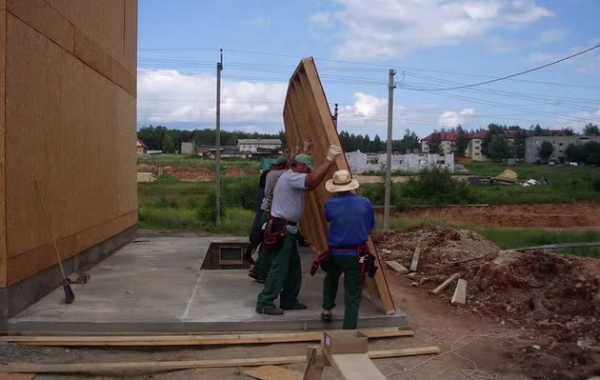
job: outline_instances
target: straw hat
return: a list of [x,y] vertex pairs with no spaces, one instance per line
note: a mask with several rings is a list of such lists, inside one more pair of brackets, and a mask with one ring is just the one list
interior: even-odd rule
[[348,170],[337,170],[333,175],[332,179],[328,180],[325,185],[327,191],[334,193],[335,192],[342,192],[354,190],[360,186],[358,180],[354,179],[351,175]]

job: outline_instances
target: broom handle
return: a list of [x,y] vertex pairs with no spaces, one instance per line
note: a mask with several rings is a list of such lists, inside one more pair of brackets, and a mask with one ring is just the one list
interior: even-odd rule
[[66,279],[65,271],[64,270],[60,253],[55,239],[52,230],[50,223],[49,214],[47,214],[41,190],[39,184],[37,180],[35,180],[34,183],[36,191],[45,222],[44,224],[47,226],[47,231],[50,236],[57,259],[58,263],[63,279]]

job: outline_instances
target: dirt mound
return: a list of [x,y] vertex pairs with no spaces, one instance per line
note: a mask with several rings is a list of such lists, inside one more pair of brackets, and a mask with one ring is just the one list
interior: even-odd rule
[[[474,232],[442,226],[428,226],[401,233],[387,233],[375,237],[375,241],[385,260],[395,260],[408,267],[416,247],[420,245],[421,253],[417,275],[413,277],[413,284],[431,290],[452,274],[457,272],[468,281],[468,294],[466,307],[475,313],[494,319],[500,323],[539,332],[535,337],[541,349],[525,350],[522,360],[529,360],[529,365],[548,356],[559,363],[550,363],[551,374],[544,372],[544,378],[578,378],[566,376],[577,367],[600,369],[600,260],[536,252],[521,253],[512,251],[502,251],[495,245]],[[440,297],[450,299],[454,286],[450,286]]]

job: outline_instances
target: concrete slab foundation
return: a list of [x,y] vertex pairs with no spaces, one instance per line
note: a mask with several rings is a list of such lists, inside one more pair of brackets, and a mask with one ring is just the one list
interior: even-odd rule
[[[221,238],[187,237],[153,237],[138,239],[129,244],[91,270],[91,280],[87,285],[73,285],[76,296],[75,304],[64,305],[62,289],[58,289],[9,320],[7,328],[10,334],[103,334],[186,333],[228,331],[301,330],[333,328],[340,328],[343,315],[343,290],[341,285],[338,297],[338,306],[334,311],[335,322],[325,324],[319,320],[323,274],[310,277],[309,269],[313,254],[307,249],[301,249],[304,272],[303,283],[300,300],[308,305],[308,310],[286,312],[284,316],[266,316],[255,313],[256,297],[262,286],[247,276],[247,270],[201,270],[202,263],[211,241],[227,241]],[[391,316],[386,316],[374,307],[368,300],[364,299],[361,308],[359,327],[407,327],[406,316],[400,312]],[[240,238],[230,238],[234,241]]]
[[[15,315],[51,292],[63,294],[62,286],[57,292],[53,290],[62,283],[62,277],[58,265],[56,265],[51,268],[7,288],[0,288],[0,333],[6,330],[8,318]],[[137,226],[129,228],[109,239],[88,249],[76,256],[64,260],[63,264],[65,272],[68,275],[74,272],[89,270],[96,264],[110,255],[120,248],[134,239],[137,230]]]

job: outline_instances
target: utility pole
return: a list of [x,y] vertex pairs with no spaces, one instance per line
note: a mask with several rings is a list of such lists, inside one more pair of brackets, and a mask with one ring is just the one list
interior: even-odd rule
[[223,50],[220,48],[220,60],[217,64],[217,77],[216,100],[216,139],[215,143],[216,149],[215,161],[216,187],[216,218],[215,223],[218,227],[221,222],[221,155],[220,132],[220,117],[221,95],[221,73],[223,69]]
[[392,69],[389,70],[388,85],[388,121],[386,152],[386,165],[385,188],[384,215],[384,231],[389,229],[390,210],[391,188],[391,167],[393,123],[393,104],[394,102],[393,93],[396,86],[394,78],[396,71]]
[[338,103],[335,103],[334,112],[334,114],[332,118],[334,122],[334,126],[335,126],[337,132],[338,110]]

